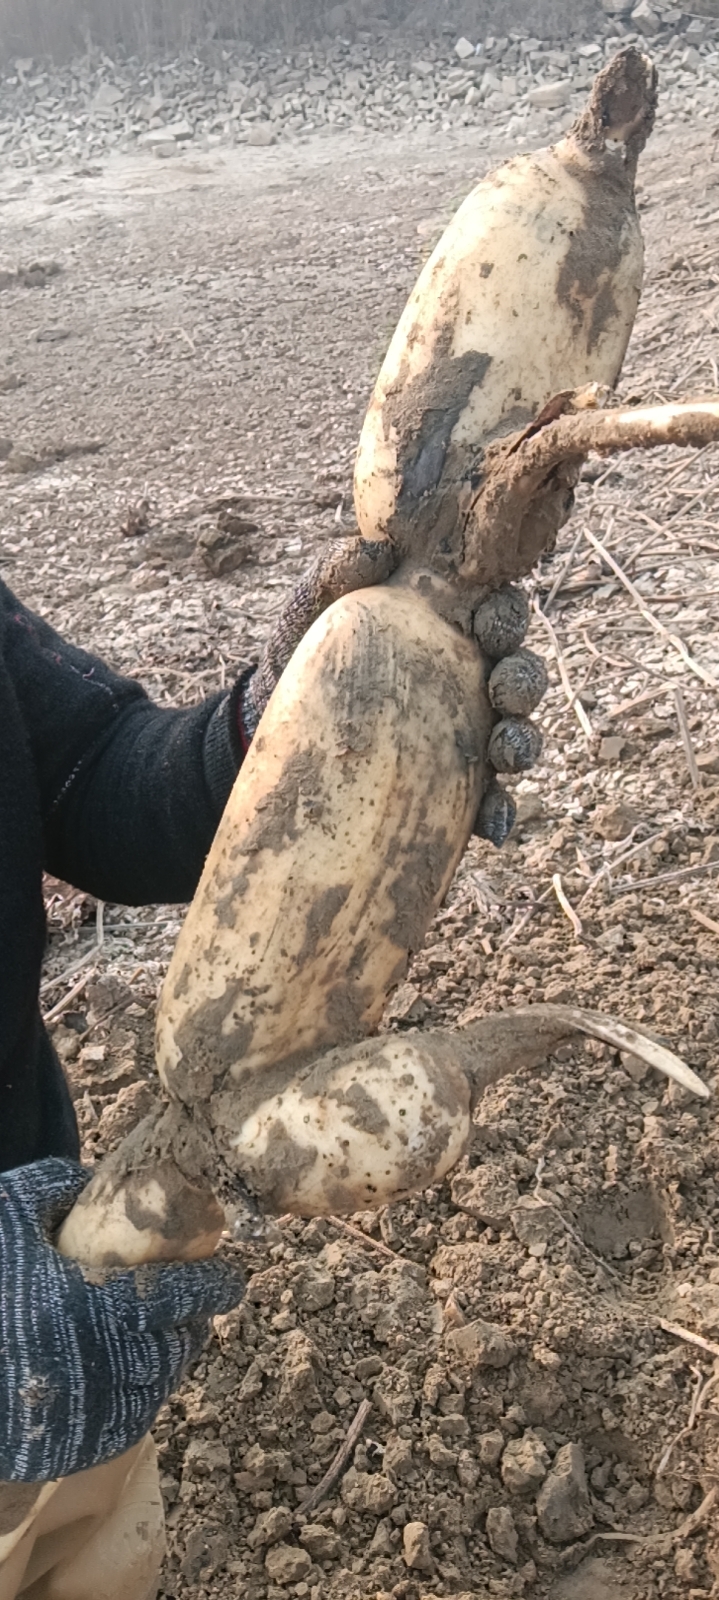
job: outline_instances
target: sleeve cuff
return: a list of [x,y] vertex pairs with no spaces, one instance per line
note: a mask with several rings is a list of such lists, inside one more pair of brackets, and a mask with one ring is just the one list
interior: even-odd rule
[[215,709],[207,726],[203,748],[203,760],[205,779],[219,814],[223,811],[250,742],[243,735],[241,711],[241,702],[243,691],[256,669],[254,664],[243,672],[229,693],[224,696]]

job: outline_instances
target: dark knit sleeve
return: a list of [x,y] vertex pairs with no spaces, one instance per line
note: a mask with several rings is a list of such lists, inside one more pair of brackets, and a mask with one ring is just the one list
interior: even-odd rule
[[138,683],[113,673],[103,662],[63,641],[46,623],[29,612],[6,591],[6,657],[34,758],[42,802],[46,869],[98,897],[130,904],[186,900],[192,896],[242,757],[235,703],[238,691],[218,694],[191,710],[169,710],[155,706]]

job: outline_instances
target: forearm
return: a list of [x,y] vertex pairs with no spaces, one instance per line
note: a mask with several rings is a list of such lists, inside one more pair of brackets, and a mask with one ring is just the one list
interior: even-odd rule
[[124,709],[97,741],[54,804],[45,826],[48,871],[101,898],[131,904],[188,900],[192,897],[242,756],[236,724],[235,696],[219,695],[191,711],[162,710],[144,698]]

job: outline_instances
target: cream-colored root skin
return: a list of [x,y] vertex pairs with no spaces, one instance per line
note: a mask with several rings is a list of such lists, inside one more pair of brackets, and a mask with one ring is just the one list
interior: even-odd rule
[[321,1061],[297,1075],[284,1091],[265,1100],[246,1120],[232,1142],[235,1163],[268,1210],[309,1216],[342,1213],[381,1205],[440,1181],[463,1154],[470,1135],[469,1083],[452,1036],[389,1036],[328,1053]]
[[[612,160],[587,157],[571,135],[553,148],[517,157],[480,182],[463,203],[421,273],[389,347],[362,430],[355,469],[355,505],[361,531],[368,539],[391,531],[403,536],[424,495],[456,495],[488,439],[525,425],[558,390],[578,388],[591,381],[613,386],[619,374],[639,301],[643,272],[643,247],[629,180],[624,185]],[[441,465],[433,419],[441,409],[451,424]]]
[[[360,1038],[376,1028],[390,992],[405,973],[409,951],[418,947],[466,845],[486,781],[484,760],[491,720],[483,660],[475,643],[439,617],[417,591],[379,587],[338,600],[307,633],[273,695],[234,788],[173,956],[160,1001],[157,1031],[158,1069],[171,1092],[188,1106],[204,1101],[222,1152],[224,1128],[235,1134],[243,1119],[276,1088],[284,1088],[297,1066],[329,1048]],[[255,1081],[271,1070],[271,1084]]]

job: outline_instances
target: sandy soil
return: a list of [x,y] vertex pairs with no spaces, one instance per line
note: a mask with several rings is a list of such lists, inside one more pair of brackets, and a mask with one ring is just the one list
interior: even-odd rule
[[[454,1180],[414,1201],[342,1224],[281,1222],[237,1249],[251,1274],[246,1305],[220,1324],[206,1358],[157,1426],[170,1532],[164,1599],[418,1600],[431,1596],[626,1600],[719,1594],[719,1445],[711,1379],[719,1329],[716,1108],[704,1107],[601,1046],[558,1053],[544,1072],[502,1083],[483,1100],[471,1153]],[[425,253],[472,180],[504,154],[465,131],[377,140],[351,136],[167,162],[116,157],[97,169],[1,175],[2,267],[23,273],[0,292],[1,573],[25,600],[166,700],[188,703],[251,660],[293,578],[337,524],[351,528],[351,463],[361,417],[384,346]],[[590,470],[559,553],[534,576],[532,591],[545,598],[575,551],[549,613],[590,730],[580,728],[553,663],[543,763],[520,787],[520,828],[502,855],[474,845],[388,1019],[395,1028],[452,1021],[530,1000],[576,999],[654,1028],[718,1089],[719,765],[715,688],[686,667],[582,535],[588,527],[638,582],[648,607],[710,675],[719,673],[716,459],[708,452],[684,462],[667,451],[652,461]],[[153,1099],[152,1009],[181,912],[172,906],[132,913],[48,886],[52,935],[43,997],[74,1086],[88,1160],[111,1148]],[[641,168],[649,280],[621,391],[627,397],[669,396],[716,387],[719,260],[714,250],[718,175],[711,138],[679,124],[661,128]],[[322,1477],[365,1398],[373,1404],[359,1445],[309,1523],[297,1508]],[[702,778],[693,786],[677,718],[677,686]],[[582,922],[578,936],[551,890],[555,873]],[[257,526],[241,535],[241,564],[217,577],[238,552],[232,513]],[[710,1341],[704,1350],[662,1329],[662,1318]],[[551,656],[547,634],[536,622],[532,641]],[[547,1502],[562,1512],[553,1535]]]

